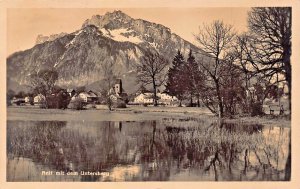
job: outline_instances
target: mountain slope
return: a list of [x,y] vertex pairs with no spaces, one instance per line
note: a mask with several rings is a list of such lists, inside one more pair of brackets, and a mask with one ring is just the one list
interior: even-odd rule
[[58,71],[59,75],[59,79],[58,84],[64,87],[72,87],[86,85],[90,85],[102,79],[103,77],[103,65],[112,63],[114,72],[123,79],[124,87],[129,93],[134,91],[137,85],[134,83],[135,77],[135,67],[139,63],[142,56],[148,51],[155,51],[172,60],[178,49],[187,54],[190,48],[194,51],[202,51],[195,46],[172,33],[170,29],[164,26],[139,19],[134,19],[119,11],[112,12],[101,16],[97,15],[85,21],[81,29],[69,34],[57,35],[53,38],[48,38],[49,40],[36,45],[32,48],[21,52],[15,53],[7,58],[7,76],[10,81],[19,83],[21,85],[29,85],[30,73],[43,69],[54,69]]
[[150,22],[140,19],[134,19],[120,11],[113,11],[115,12],[105,14],[104,16],[96,15],[89,19],[84,22],[83,27],[89,25],[93,25],[98,26],[99,30],[103,32],[105,36],[117,41],[129,41],[140,45],[146,48],[153,48],[162,54],[166,54],[168,55],[173,54],[179,49],[187,56],[189,49],[200,51],[197,47],[173,33],[172,33],[170,29],[160,24]]

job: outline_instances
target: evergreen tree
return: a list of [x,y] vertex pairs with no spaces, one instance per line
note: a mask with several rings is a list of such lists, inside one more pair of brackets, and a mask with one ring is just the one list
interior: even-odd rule
[[178,51],[172,62],[172,66],[169,68],[168,75],[167,74],[168,78],[166,85],[165,85],[167,93],[172,96],[176,96],[180,102],[179,106],[181,106],[181,102],[183,99],[185,91],[184,72],[184,58],[179,49]]
[[199,98],[202,86],[203,86],[204,80],[204,75],[201,71],[197,63],[193,54],[192,50],[190,50],[185,67],[185,73],[183,74],[185,77],[186,88],[186,92],[190,99],[190,106],[193,106],[193,97],[197,97],[197,105],[200,106]]

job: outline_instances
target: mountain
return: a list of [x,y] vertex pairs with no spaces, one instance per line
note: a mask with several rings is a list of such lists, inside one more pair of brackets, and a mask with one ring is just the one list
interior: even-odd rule
[[40,44],[45,42],[48,41],[53,41],[58,38],[65,36],[67,33],[61,32],[63,33],[58,34],[54,34],[49,36],[45,36],[41,34],[39,35],[38,36],[36,40],[36,44]]
[[[197,52],[201,51],[197,47],[173,33],[165,26],[140,19],[136,19],[132,18],[120,11],[115,11],[102,16],[96,15],[84,22],[81,29],[69,34],[59,34],[37,40],[37,44],[33,48],[13,54],[7,58],[7,76],[9,81],[18,83],[20,85],[28,85],[31,72],[43,69],[54,69],[58,71],[59,75],[58,85],[65,87],[71,87],[87,85],[91,86],[103,79],[103,66],[109,63],[113,64],[113,69],[123,80],[124,87],[127,92],[132,92],[136,89],[135,76],[135,68],[139,63],[142,56],[148,51],[156,51],[169,59],[170,63],[179,48],[186,56],[190,49]],[[8,83],[8,89],[10,88]]]

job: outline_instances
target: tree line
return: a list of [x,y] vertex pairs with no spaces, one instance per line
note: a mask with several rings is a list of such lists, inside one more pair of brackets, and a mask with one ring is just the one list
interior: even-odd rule
[[[291,52],[291,8],[287,7],[260,7],[258,8],[252,8],[248,15],[248,31],[241,34],[237,34],[232,25],[225,24],[223,21],[218,20],[208,25],[204,24],[199,30],[199,34],[195,34],[195,38],[199,45],[201,52],[194,52],[190,51],[186,60],[184,59],[183,55],[179,50],[173,60],[169,69],[167,59],[156,53],[150,53],[146,55],[138,68],[138,81],[143,84],[151,84],[154,92],[154,105],[157,105],[156,89],[165,82],[166,92],[178,98],[180,102],[185,99],[190,99],[190,104],[193,105],[193,98],[197,98],[197,105],[201,101],[209,110],[220,117],[229,116],[240,113],[238,109],[242,110],[245,113],[251,113],[251,115],[263,114],[262,106],[264,101],[267,97],[273,98],[280,97],[284,91],[279,91],[279,84],[284,83],[288,88],[289,111],[291,111],[291,64],[290,60]],[[194,57],[193,53],[199,55]],[[167,74],[164,74],[167,68]]]
[[[56,85],[59,75],[57,71],[53,69],[43,69],[38,71],[34,71],[29,75],[28,80],[30,89],[28,90],[31,92],[25,92],[21,91],[16,93],[12,90],[8,90],[7,95],[7,105],[11,105],[11,101],[14,97],[19,99],[16,104],[20,106],[20,100],[25,103],[24,97],[28,97],[31,105],[34,105],[34,97],[40,96],[39,102],[37,102],[41,108],[46,108],[44,109],[52,108],[65,109],[67,108],[80,110],[83,109],[87,102],[84,102],[79,96],[75,96],[83,92],[87,92],[85,86],[76,87],[74,94],[69,94],[67,90]],[[120,108],[126,108],[126,104],[127,98],[114,100],[112,96],[115,95],[114,89],[113,88],[118,77],[118,76],[114,71],[112,62],[108,62],[102,66],[103,72],[103,78],[98,89],[99,93],[98,96],[98,100],[93,102],[93,105],[102,103],[106,105],[110,111],[115,107]],[[70,98],[74,96],[76,97],[74,98]]]

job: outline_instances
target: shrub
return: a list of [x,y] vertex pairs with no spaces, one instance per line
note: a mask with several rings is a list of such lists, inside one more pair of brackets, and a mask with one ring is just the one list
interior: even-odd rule
[[7,100],[7,106],[11,106],[12,104],[11,100]]
[[258,102],[256,102],[252,104],[251,107],[251,116],[263,115],[264,114],[262,106],[262,104]]
[[119,102],[118,101],[115,105],[116,108],[126,108],[126,103],[123,101]]
[[43,101],[39,103],[39,108],[44,109],[46,109],[47,108],[46,103],[47,102]]
[[60,91],[54,95],[51,95],[47,96],[48,109],[49,108],[60,109],[64,109],[68,107],[68,103],[69,104],[71,99],[69,95],[66,91],[60,90],[62,91]]
[[93,102],[93,104],[91,104],[91,108],[95,109],[96,107],[97,102]]
[[76,98],[73,100],[71,100],[68,106],[69,109],[82,110],[84,105],[84,103],[82,99],[80,98]]
[[87,104],[86,107],[88,109],[95,109],[96,107],[96,103],[94,102],[95,103]]

